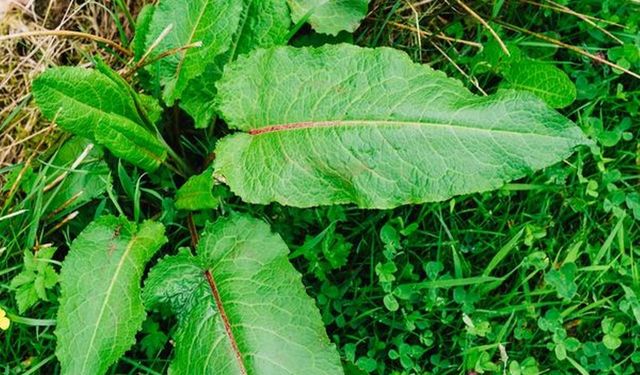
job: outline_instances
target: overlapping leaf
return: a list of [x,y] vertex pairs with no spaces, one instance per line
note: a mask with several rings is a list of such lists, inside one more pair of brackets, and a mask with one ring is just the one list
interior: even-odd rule
[[196,256],[191,255],[188,250],[182,250],[178,255],[163,259],[151,271],[144,288],[145,304],[150,308],[169,305],[178,317],[178,327],[175,334],[174,358],[168,372],[178,374],[246,374],[250,375],[281,374],[333,375],[342,373],[339,357],[326,336],[320,315],[305,291],[299,275],[288,261],[288,249],[280,237],[270,232],[268,225],[256,219],[237,215],[209,224],[199,242]]
[[207,65],[212,63],[215,58],[228,50],[240,19],[242,5],[241,1],[227,0],[196,0],[192,1],[168,0],[161,0],[154,11],[146,39],[148,48],[155,45],[152,57],[164,52],[178,49],[196,43],[200,43],[199,47],[185,49],[172,54],[158,61],[156,66],[150,66],[152,72],[156,74],[164,88],[163,98],[170,105],[181,96],[191,80],[198,78],[204,72]]
[[200,0],[188,2],[173,0],[161,0],[154,13],[147,37],[147,48],[152,47],[167,28],[171,28],[164,38],[156,45],[152,53],[152,57],[194,43],[201,43],[200,47],[187,49],[161,59],[157,64],[149,66],[148,70],[158,78],[164,87],[164,100],[170,105],[180,98],[180,106],[195,119],[196,127],[202,128],[208,126],[215,115],[213,100],[216,93],[214,84],[221,75],[224,65],[240,54],[256,48],[267,47],[283,43],[291,23],[286,0]]
[[530,94],[506,90],[489,97],[479,97],[472,94],[458,82],[424,65],[414,63],[402,52],[386,48],[368,49],[347,45],[335,45],[315,49],[283,47],[257,51],[229,66],[218,85],[220,110],[230,127],[244,131],[225,138],[217,145],[216,174],[247,202],[265,204],[272,202],[304,207],[351,202],[366,208],[388,208],[404,204],[443,200],[455,195],[491,190],[501,186],[506,182],[557,162],[570,155],[576,146],[589,142],[578,127]]
[[37,103],[45,117],[56,122],[60,127],[72,133],[88,138],[106,146],[113,154],[145,169],[151,171],[157,168],[166,158],[166,151],[163,145],[145,125],[138,111],[135,99],[124,82],[96,70],[73,67],[55,67],[47,70],[33,81],[32,91]]
[[542,99],[549,105],[554,108],[562,108],[571,104],[575,101],[577,94],[576,87],[566,74],[558,68],[548,63],[527,59],[521,59],[512,62],[502,71],[505,81],[502,85],[503,87],[529,91],[533,93]]
[[61,273],[61,296],[56,328],[57,344],[56,354],[61,363],[63,374],[104,374],[108,369],[135,341],[135,334],[140,328],[145,316],[140,293],[140,283],[145,264],[166,240],[163,225],[152,222],[146,222],[138,226],[121,217],[105,216],[91,223],[73,242],[69,253],[64,261]]
[[290,6],[294,22],[299,22],[307,17],[310,24],[317,32],[335,35],[342,31],[353,32],[359,26],[360,22],[367,14],[369,0],[287,0]]
[[489,70],[505,78],[500,87],[505,88],[511,88],[531,92],[543,100],[550,106],[554,108],[562,108],[572,104],[576,98],[577,92],[576,87],[564,71],[555,66],[550,62],[543,62],[529,57],[514,43],[507,44],[510,55],[506,55],[498,42],[493,41],[486,44],[482,52],[475,57],[476,71],[480,73]]
[[209,169],[201,174],[192,177],[177,191],[175,204],[176,208],[184,210],[199,210],[216,208],[219,202],[213,194],[214,185],[212,169]]

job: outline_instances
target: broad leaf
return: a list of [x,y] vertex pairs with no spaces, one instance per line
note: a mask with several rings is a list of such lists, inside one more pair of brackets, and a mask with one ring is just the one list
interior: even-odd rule
[[564,72],[550,63],[537,60],[529,57],[514,43],[507,44],[510,55],[506,55],[498,42],[492,41],[485,45],[484,50],[475,57],[475,73],[482,73],[489,70],[505,78],[501,84],[501,88],[510,88],[532,92],[543,100],[550,106],[556,108],[562,108],[568,106],[576,99],[577,91],[574,84]]
[[305,291],[299,275],[288,261],[288,250],[283,240],[271,232],[269,226],[258,220],[244,216],[234,215],[207,226],[198,246],[196,257],[184,249],[177,255],[163,259],[152,269],[145,285],[144,296],[146,307],[155,308],[164,305],[170,306],[179,319],[175,337],[174,357],[168,373],[183,374],[201,373],[222,375],[231,374],[261,375],[266,374],[342,374],[339,355],[329,342],[319,313]]
[[547,63],[542,62],[529,59],[520,59],[509,64],[502,72],[506,82],[502,85],[503,87],[529,91],[533,93],[542,99],[550,106],[556,108],[562,108],[572,104],[576,98],[577,92],[575,85],[563,71],[556,67]]
[[156,169],[166,158],[166,148],[147,127],[139,114],[135,99],[125,83],[119,77],[115,78],[95,70],[72,67],[55,67],[47,70],[34,80],[32,90],[37,103],[45,117],[57,123],[62,128],[72,133],[91,139],[105,146],[115,155],[149,171]]
[[236,56],[247,53],[259,48],[264,48],[283,44],[287,42],[285,39],[291,26],[291,19],[289,9],[286,0],[242,0],[244,5],[240,26],[234,38],[233,54],[227,58],[235,59]]
[[531,94],[506,90],[489,97],[479,97],[472,94],[456,81],[424,65],[413,63],[405,53],[386,48],[368,49],[347,45],[335,45],[315,49],[284,47],[258,51],[228,66],[218,85],[220,110],[230,127],[244,131],[224,138],[217,146],[215,167],[218,178],[227,181],[232,191],[248,202],[264,204],[273,202],[302,207],[333,204],[353,203],[365,208],[389,208],[404,204],[444,200],[452,196],[495,189],[507,182],[555,163],[569,156],[575,147],[589,142],[579,128]]
[[[176,99],[180,99],[180,107],[193,117],[197,128],[208,127],[215,116],[214,98],[216,94],[215,83],[221,75],[225,64],[235,59],[237,55],[248,52],[256,48],[269,47],[283,43],[291,23],[286,0],[253,0],[195,1],[189,4],[174,0],[162,0],[154,17],[150,33],[147,38],[148,46],[151,46],[167,26],[172,25],[173,29],[158,46],[154,55],[185,45],[196,42],[202,42],[202,46],[164,58],[157,67],[152,66],[148,71],[157,73],[161,82],[165,86],[164,99],[170,106]],[[190,8],[189,13],[183,8]]]
[[140,293],[140,282],[146,263],[166,240],[163,225],[152,222],[146,222],[138,226],[121,217],[105,216],[94,221],[74,240],[64,261],[61,273],[61,297],[57,320],[56,335],[58,339],[56,353],[61,363],[63,374],[104,374],[135,341],[135,334],[140,328],[145,316]]
[[287,0],[290,6],[293,20],[295,23],[299,22],[307,17],[310,24],[317,32],[335,35],[342,31],[353,32],[359,26],[360,22],[367,14],[369,0]]

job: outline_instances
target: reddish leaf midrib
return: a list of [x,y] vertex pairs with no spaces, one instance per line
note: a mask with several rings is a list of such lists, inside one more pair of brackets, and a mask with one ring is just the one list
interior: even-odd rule
[[339,126],[347,121],[305,121],[307,122],[302,122],[274,125],[268,126],[256,129],[252,129],[247,132],[251,135],[257,135],[265,133],[269,133],[273,132],[305,128],[324,127]]
[[498,133],[522,136],[535,136],[547,138],[566,138],[561,134],[541,134],[498,128],[484,127],[475,127],[462,124],[412,121],[404,120],[358,120],[351,119],[347,120],[325,120],[296,122],[283,124],[269,125],[262,127],[248,130],[247,133],[253,136],[270,133],[300,129],[323,128],[353,126],[381,126],[385,125],[402,126],[410,126],[419,127],[423,126],[455,128],[460,130],[484,133]]
[[212,274],[210,270],[206,270],[205,275],[215,301],[218,311],[220,314],[227,336],[229,339],[241,373],[243,375],[248,375],[245,364],[232,330],[231,325],[228,318],[223,305],[221,297],[214,279]]

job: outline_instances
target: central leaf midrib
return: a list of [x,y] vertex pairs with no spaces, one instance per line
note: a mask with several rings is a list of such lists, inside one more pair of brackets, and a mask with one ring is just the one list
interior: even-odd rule
[[[202,7],[194,24],[194,26],[185,45],[189,45],[192,43],[196,33],[200,25],[203,16],[206,11],[206,8],[210,5],[210,0],[208,0]],[[190,49],[185,49],[181,56],[178,64],[176,68],[176,79],[179,79],[184,62]]]
[[211,270],[207,269],[204,273],[204,275],[210,288],[212,294],[227,336],[229,340],[235,355],[241,375],[248,375],[242,354],[240,351],[239,347],[232,330],[231,325],[223,305],[222,299],[221,297]]
[[452,128],[464,131],[471,131],[485,133],[500,133],[521,136],[531,136],[564,139],[568,138],[560,135],[545,134],[541,134],[529,132],[521,132],[512,130],[489,128],[481,128],[456,124],[395,120],[324,120],[320,121],[309,121],[268,125],[246,131],[251,135],[255,136],[259,135],[278,132],[300,130],[317,128],[346,127],[388,126],[394,126],[403,127],[408,126],[425,127]]

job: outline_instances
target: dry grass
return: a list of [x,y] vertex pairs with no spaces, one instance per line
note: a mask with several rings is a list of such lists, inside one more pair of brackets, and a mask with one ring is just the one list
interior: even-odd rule
[[[30,85],[33,78],[48,66],[61,64],[70,65],[87,65],[89,56],[99,54],[108,61],[114,61],[114,56],[93,41],[55,36],[29,36],[0,41],[0,169],[15,163],[30,159],[35,154],[44,150],[57,139],[55,125],[41,119],[30,97]],[[17,5],[0,20],[0,34],[4,35],[47,30],[69,30],[81,32],[120,42],[122,35],[116,24],[120,22],[126,38],[131,36],[131,26],[123,12],[119,12],[114,1],[29,0],[23,5]],[[134,15],[143,4],[143,0],[123,0]]]

